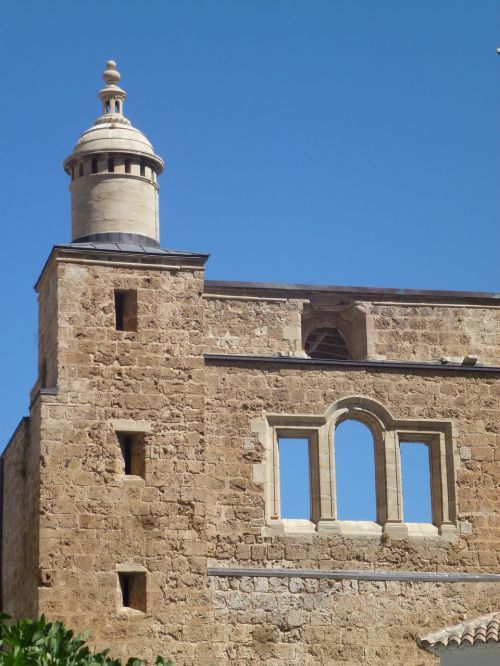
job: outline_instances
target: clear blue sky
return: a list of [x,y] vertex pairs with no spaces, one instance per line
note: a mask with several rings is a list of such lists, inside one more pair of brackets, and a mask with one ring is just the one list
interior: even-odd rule
[[498,165],[500,128],[500,59],[494,52],[500,44],[500,3],[496,0],[420,0],[416,2],[357,0],[193,0],[131,2],[85,0],[15,1],[0,4],[0,52],[2,67],[0,198],[3,243],[2,272],[2,318],[1,449],[28,406],[28,392],[36,377],[36,299],[32,288],[53,243],[69,241],[70,207],[67,177],[61,166],[82,131],[92,124],[100,109],[96,95],[105,59],[116,58],[127,93],[126,114],[149,138],[168,166],[160,181],[162,244],[166,247],[211,252],[207,273],[209,278],[495,291],[499,289]]

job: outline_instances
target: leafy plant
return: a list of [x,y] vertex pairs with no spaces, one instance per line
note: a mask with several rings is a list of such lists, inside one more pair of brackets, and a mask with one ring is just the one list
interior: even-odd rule
[[[89,632],[75,636],[71,630],[66,629],[61,622],[47,622],[43,614],[39,619],[23,619],[9,625],[7,621],[11,618],[5,614],[0,614],[0,666],[122,666],[122,660],[110,658],[108,649],[98,652],[90,650],[86,643],[89,637]],[[134,657],[127,660],[126,666],[142,666],[143,661]],[[172,661],[166,662],[162,657],[158,656],[155,663],[159,666],[174,666]]]

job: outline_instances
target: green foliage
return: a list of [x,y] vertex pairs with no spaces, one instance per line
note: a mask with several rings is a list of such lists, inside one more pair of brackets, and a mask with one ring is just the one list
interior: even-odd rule
[[[43,615],[36,620],[26,619],[10,625],[6,622],[11,618],[5,614],[0,614],[0,666],[122,666],[121,660],[108,657],[109,649],[99,652],[91,651],[86,644],[89,636],[88,632],[76,636],[60,622],[47,622]],[[131,658],[126,662],[126,666],[142,666],[143,661],[137,658]],[[161,657],[157,657],[156,662],[157,666],[174,666],[172,661],[167,662]]]

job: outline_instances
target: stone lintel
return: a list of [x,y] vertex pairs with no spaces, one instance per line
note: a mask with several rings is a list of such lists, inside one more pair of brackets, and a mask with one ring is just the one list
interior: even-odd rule
[[111,421],[112,428],[117,432],[122,432],[129,433],[133,432],[138,433],[148,433],[152,431],[152,427],[150,422],[143,420],[119,419],[115,419]]

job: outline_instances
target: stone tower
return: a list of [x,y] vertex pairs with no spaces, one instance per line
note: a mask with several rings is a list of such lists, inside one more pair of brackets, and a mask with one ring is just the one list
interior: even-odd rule
[[[437,658],[419,647],[415,638],[428,633],[421,646],[440,651],[441,627],[479,616],[484,633],[500,607],[500,302],[498,294],[204,280],[206,255],[159,248],[157,177],[163,165],[146,139],[123,118],[124,97],[113,61],[109,61],[102,92],[103,114],[64,163],[71,178],[73,242],[54,246],[36,285],[39,301],[38,376],[31,395],[29,415],[22,420],[0,458],[1,609],[15,617],[41,615],[62,620],[75,631],[91,630],[93,643],[119,656],[147,658],[150,665],[158,653],[174,659],[176,666],[360,666],[433,666]],[[355,516],[339,492],[343,425],[352,420],[369,432],[368,450],[348,443],[348,462],[356,474],[369,456],[373,462],[371,513]],[[425,517],[411,518],[403,460],[409,446],[426,452],[417,500],[429,499]],[[299,446],[303,456],[293,484],[287,476],[287,456]],[[289,498],[299,494],[303,499],[299,509]],[[358,493],[355,475],[351,490]]]
[[109,60],[103,75],[106,86],[98,92],[102,105],[102,113],[91,128],[83,133],[70,156],[64,161],[64,168],[71,177],[72,219],[72,242],[115,242],[134,243],[159,247],[159,214],[157,177],[162,173],[164,164],[142,132],[132,126],[130,121],[124,116],[125,91],[118,86],[120,75],[113,60]]

